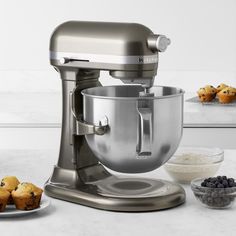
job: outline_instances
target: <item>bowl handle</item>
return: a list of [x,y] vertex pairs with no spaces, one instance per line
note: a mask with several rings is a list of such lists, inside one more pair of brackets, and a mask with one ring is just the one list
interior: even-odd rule
[[143,156],[149,156],[151,155],[152,139],[152,110],[149,108],[141,107],[139,107],[137,108],[139,116],[138,129],[138,136],[137,152],[138,156],[142,157]]

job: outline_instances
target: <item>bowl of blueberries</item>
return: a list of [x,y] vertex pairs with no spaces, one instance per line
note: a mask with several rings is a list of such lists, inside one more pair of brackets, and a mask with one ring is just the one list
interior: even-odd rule
[[191,182],[191,188],[197,200],[198,200],[205,206],[211,208],[216,208],[220,209],[224,208],[228,208],[232,206],[234,202],[236,195],[236,182],[234,178],[229,178],[226,176],[219,176],[215,177],[211,177],[203,179],[201,178],[196,179]]

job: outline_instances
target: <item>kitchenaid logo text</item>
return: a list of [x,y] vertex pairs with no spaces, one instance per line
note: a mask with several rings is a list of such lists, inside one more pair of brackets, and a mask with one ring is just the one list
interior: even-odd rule
[[110,55],[106,55],[100,54],[102,55],[94,54],[73,53],[59,52],[55,52],[51,51],[50,54],[50,59],[53,60],[61,60],[61,58],[65,58],[68,59],[69,63],[77,61],[81,63],[99,63],[120,64],[151,64],[158,63],[158,55],[142,55],[124,56]]
[[138,61],[140,64],[153,63],[157,63],[158,62],[158,58],[157,57],[149,56],[151,57],[147,56],[146,56],[144,57],[140,57],[139,56]]

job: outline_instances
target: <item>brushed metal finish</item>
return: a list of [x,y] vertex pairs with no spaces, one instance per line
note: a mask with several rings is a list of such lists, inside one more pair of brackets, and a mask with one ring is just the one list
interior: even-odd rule
[[[84,121],[91,124],[98,125],[101,118],[105,116],[108,117],[109,127],[106,133],[102,136],[96,135],[85,135],[88,145],[100,162],[109,168],[116,171],[126,173],[139,173],[153,170],[164,164],[172,155],[176,150],[182,137],[183,115],[183,90],[171,87],[152,87],[149,92],[155,95],[152,97],[140,97],[139,94],[144,89],[140,86],[108,86],[106,87],[90,88],[82,91],[84,98],[83,102],[84,112]],[[146,125],[146,132],[142,127],[142,120],[140,120],[140,108],[148,109],[151,114]],[[142,150],[147,152],[139,155]],[[147,131],[151,126],[152,130]]]
[[[76,171],[66,170],[56,167],[55,166],[54,173],[55,178],[50,179],[45,185],[45,193],[50,196],[53,197],[71,202],[104,210],[131,212],[138,212],[160,210],[175,207],[185,202],[185,193],[183,189],[180,185],[163,180],[158,180],[141,178],[117,177],[110,175],[99,165],[89,167],[79,171],[80,178],[78,178]],[[82,178],[84,182],[80,182]]]
[[[182,110],[181,102],[182,96],[176,97],[176,101],[170,96],[168,102],[158,98],[158,103],[155,98],[149,99],[143,98],[137,102],[137,93],[143,91],[142,86],[136,86],[128,92],[133,99],[118,99],[122,109],[113,106],[116,101],[110,100],[111,106],[106,108],[101,98],[92,99],[88,97],[83,102],[82,90],[93,87],[97,88],[102,85],[98,81],[100,70],[107,70],[113,78],[118,78],[127,83],[135,83],[142,84],[146,91],[151,87],[158,68],[158,49],[151,46],[150,38],[153,34],[151,30],[144,26],[139,24],[95,22],[72,22],[64,23],[57,27],[53,33],[50,42],[50,64],[60,73],[62,81],[63,103],[62,129],[59,159],[57,164],[54,168],[52,175],[45,184],[45,194],[60,199],[96,208],[115,211],[132,211],[130,212],[159,210],[177,206],[185,202],[185,192],[179,185],[161,180],[116,177],[109,173],[99,161],[94,150],[90,148],[84,134],[88,132],[93,133],[86,136],[94,137],[110,135],[111,132],[117,135],[115,150],[122,149],[120,145],[131,141],[140,160],[147,166],[146,171],[150,170],[149,161],[152,161],[152,156],[146,160],[142,154],[156,152],[152,142],[158,137],[164,137],[158,145],[161,154],[171,153],[170,148],[175,149],[183,130],[175,130],[176,125],[182,117],[177,115],[177,109],[180,108],[179,114]],[[109,116],[99,116],[98,110],[103,111],[116,108],[110,113],[118,116],[110,123]],[[88,110],[95,111],[96,120],[80,120],[81,115],[85,115]],[[135,130],[135,133],[129,133],[119,129],[123,123],[128,130]],[[154,126],[156,112],[158,116],[158,131],[157,136]],[[96,145],[103,145],[98,147],[99,152],[108,147],[99,141]],[[169,140],[177,142],[171,147],[167,146]],[[165,109],[164,116],[168,113],[168,117],[163,117],[161,110]],[[168,135],[163,134],[164,130],[168,128]],[[130,162],[128,158],[126,162],[130,170]],[[171,119],[173,109],[175,118]],[[104,123],[104,117],[107,117],[108,121]],[[163,164],[159,162],[154,168]],[[160,121],[164,122],[163,128]],[[176,132],[171,134],[169,130]],[[109,99],[102,99],[108,102]],[[126,126],[131,123],[131,127]],[[128,113],[124,114],[125,109]]]
[[[76,136],[76,119],[73,112],[72,107],[72,94],[75,93],[75,101],[74,101],[76,108],[75,110],[76,114],[81,114],[83,113],[81,89],[82,90],[86,88],[97,86],[101,86],[98,80],[99,73],[97,71],[93,71],[76,69],[64,70],[60,67],[60,73],[62,81],[62,105],[63,109],[62,116],[62,122],[61,139],[59,157],[57,165],[62,168],[74,170],[75,169],[80,168],[94,164],[98,162],[96,158],[88,146],[84,136]],[[83,158],[80,157],[83,156]]]
[[137,109],[139,116],[139,126],[138,128],[139,132],[139,136],[137,146],[137,152],[138,156],[147,156],[151,155],[152,145],[152,133],[153,129],[152,124],[153,126],[152,117],[152,110],[149,108],[137,107]]
[[147,46],[147,40],[148,36],[152,35],[153,33],[150,29],[143,25],[134,23],[118,23],[112,22],[72,21],[68,21],[58,26],[53,33],[51,37],[50,46],[50,51],[57,52],[85,53],[102,55],[106,54],[107,55],[126,56],[143,55],[153,55],[153,53]]
[[153,78],[156,74],[158,65],[158,50],[153,50],[152,46],[148,47],[148,40],[154,33],[144,25],[132,23],[89,22],[75,21],[69,21],[58,26],[52,34],[50,42],[50,63],[56,67],[73,68],[108,70],[114,78],[117,78],[130,83],[133,79],[142,81],[142,84],[149,84],[146,86],[152,86]]

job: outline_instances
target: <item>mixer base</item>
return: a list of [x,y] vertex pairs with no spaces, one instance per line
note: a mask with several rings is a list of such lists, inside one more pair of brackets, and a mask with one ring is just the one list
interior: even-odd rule
[[[180,185],[163,180],[140,178],[134,178],[118,177],[106,172],[104,178],[89,181],[81,183],[79,179],[74,179],[76,173],[70,173],[66,169],[67,184],[69,175],[71,175],[72,184],[73,180],[78,183],[70,185],[63,184],[64,181],[59,182],[53,181],[53,176],[45,185],[45,191],[47,195],[60,199],[96,208],[105,210],[129,212],[137,212],[161,210],[175,207],[185,202],[185,191]],[[56,172],[61,172],[64,170],[58,169]],[[58,173],[56,173],[57,179],[58,177]]]

